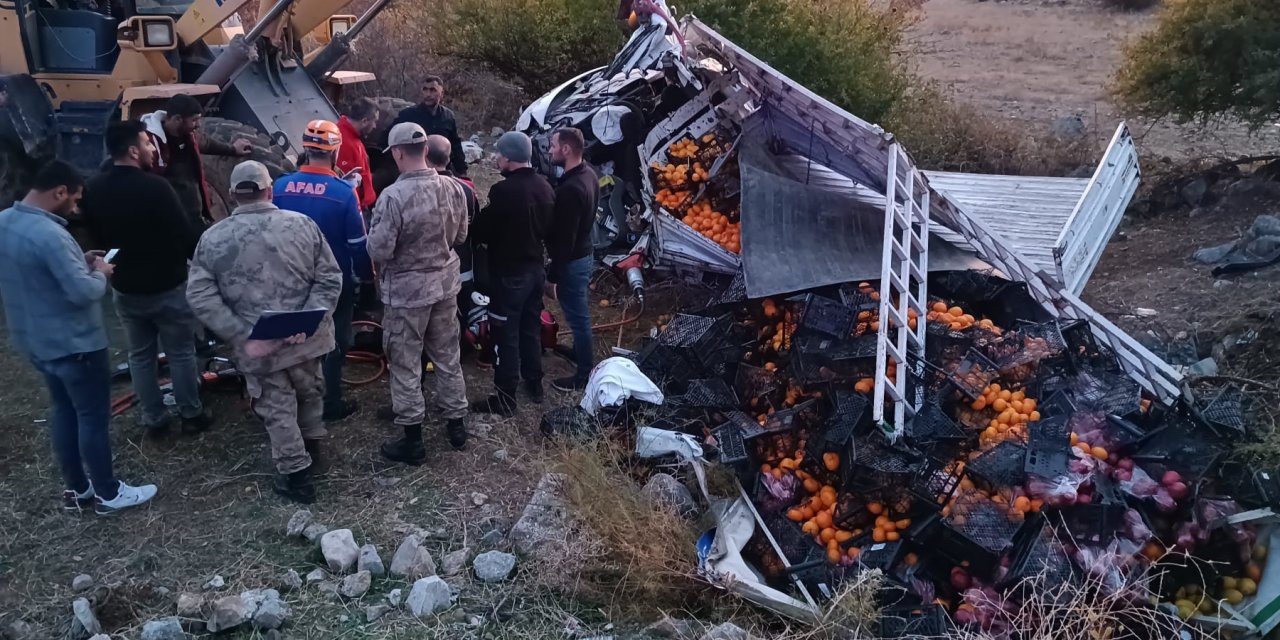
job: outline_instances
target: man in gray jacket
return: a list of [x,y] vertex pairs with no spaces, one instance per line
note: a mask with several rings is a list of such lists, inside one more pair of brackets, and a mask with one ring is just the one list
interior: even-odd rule
[[[322,358],[336,347],[331,315],[343,286],[343,275],[319,227],[306,215],[277,208],[271,201],[272,180],[265,166],[253,160],[236,165],[230,179],[231,191],[238,204],[231,216],[210,228],[201,239],[191,263],[187,294],[193,312],[207,326],[233,346],[239,369],[244,372],[255,412],[264,420],[277,470],[274,491],[287,498],[304,503],[314,502],[315,489],[312,477],[320,457],[319,442],[327,433],[323,425],[323,391]],[[249,340],[257,319],[266,311],[294,311],[323,308],[330,311],[312,337],[300,334],[283,341]]]

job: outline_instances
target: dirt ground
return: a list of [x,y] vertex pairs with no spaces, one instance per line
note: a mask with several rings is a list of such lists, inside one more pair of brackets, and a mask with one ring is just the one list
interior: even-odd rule
[[[1154,12],[1121,12],[1103,8],[1093,0],[1011,2],[967,0],[928,0],[923,4],[924,18],[912,31],[911,44],[918,53],[919,73],[951,87],[960,99],[973,103],[989,113],[1027,122],[1037,128],[1048,128],[1055,119],[1078,114],[1104,142],[1124,118],[1109,99],[1107,88],[1122,61],[1123,43],[1154,25]],[[1244,127],[1228,125],[1201,131],[1167,122],[1151,123],[1133,119],[1129,125],[1146,157],[1177,159],[1215,154],[1229,157],[1275,151],[1280,145],[1280,129],[1271,127],[1251,137]]]

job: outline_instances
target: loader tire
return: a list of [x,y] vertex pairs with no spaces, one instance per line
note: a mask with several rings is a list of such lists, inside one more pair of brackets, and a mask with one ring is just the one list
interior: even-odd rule
[[[204,136],[221,143],[229,145],[240,139],[248,139],[252,145],[251,155],[247,158],[264,164],[274,179],[297,171],[296,166],[285,154],[282,148],[274,144],[267,135],[249,125],[236,121],[213,117],[204,117],[200,126]],[[217,221],[229,215],[233,202],[228,193],[231,170],[246,158],[230,156],[217,156],[205,154],[202,158],[206,181],[211,192],[209,196],[212,217]]]
[[389,130],[401,111],[406,108],[413,106],[413,102],[393,97],[381,96],[372,98],[379,108],[379,119],[377,127],[365,140],[365,146],[369,157],[375,191],[380,193],[382,189],[394,182],[398,176],[398,171],[390,155],[384,152]]

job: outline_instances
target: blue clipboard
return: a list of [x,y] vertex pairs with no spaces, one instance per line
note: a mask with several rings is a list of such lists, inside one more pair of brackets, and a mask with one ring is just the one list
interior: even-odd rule
[[278,340],[287,338],[297,334],[305,334],[308,338],[315,334],[328,311],[324,309],[312,309],[308,310],[285,312],[277,312],[269,311],[262,314],[254,326],[249,339],[254,340]]

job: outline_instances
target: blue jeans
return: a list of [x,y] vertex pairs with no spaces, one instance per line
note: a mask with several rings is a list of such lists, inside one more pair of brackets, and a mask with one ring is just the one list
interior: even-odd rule
[[342,377],[346,355],[351,348],[353,320],[357,294],[354,282],[345,283],[332,316],[335,329],[335,349],[324,358],[322,369],[325,383],[324,405],[325,411],[336,411],[343,400]]
[[53,452],[60,466],[66,488],[82,494],[87,488],[91,477],[97,495],[113,500],[118,486],[113,471],[108,429],[111,411],[110,388],[110,366],[106,349],[95,352],[78,354],[50,361],[32,361],[35,368],[44,376],[49,392],[51,407],[49,422]]
[[521,273],[500,275],[494,278],[493,289],[494,294],[490,308],[490,321],[496,335],[497,361],[495,368],[495,387],[504,394],[514,396],[521,379],[532,385],[540,384],[543,377],[541,357],[541,317],[545,275],[540,266]]
[[168,415],[158,381],[158,358],[162,346],[166,356],[177,407],[183,418],[195,418],[203,412],[200,396],[200,374],[196,360],[196,330],[198,324],[187,302],[184,285],[163,293],[152,295],[134,295],[115,292],[115,307],[126,334],[129,350],[130,377],[141,408],[143,426],[155,426],[164,422]]
[[573,352],[576,366],[575,381],[586,384],[594,364],[594,352],[589,305],[589,282],[594,269],[594,256],[588,255],[567,263],[557,275],[556,293],[566,321],[571,330],[573,338]]

